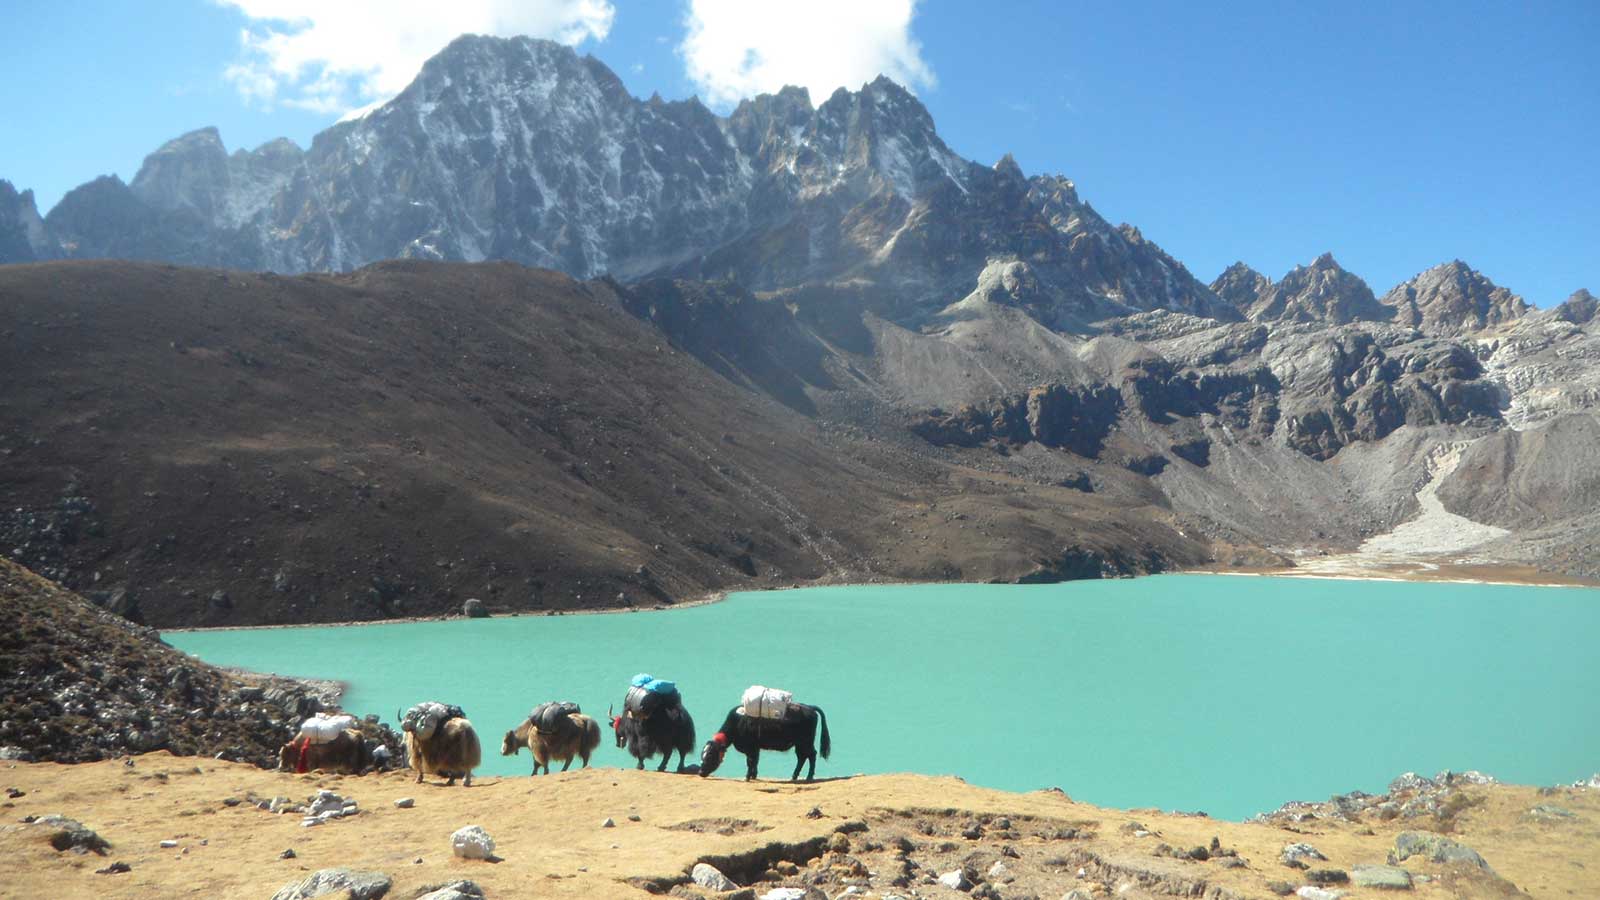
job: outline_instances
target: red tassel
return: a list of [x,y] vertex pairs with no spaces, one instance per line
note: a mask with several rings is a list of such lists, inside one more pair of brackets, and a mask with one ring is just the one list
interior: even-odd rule
[[309,772],[308,760],[310,741],[308,737],[302,737],[299,742],[299,753],[296,768],[297,773],[303,774]]
[[717,732],[712,738],[713,742],[721,746],[725,746],[728,742],[728,740],[725,733],[721,732]]

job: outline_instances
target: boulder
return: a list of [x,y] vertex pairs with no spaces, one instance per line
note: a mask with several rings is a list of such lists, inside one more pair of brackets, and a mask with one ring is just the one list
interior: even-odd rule
[[1347,895],[1346,891],[1306,885],[1296,890],[1295,895],[1305,900],[1339,900]]
[[963,869],[956,869],[941,875],[938,879],[939,883],[954,890],[969,891],[973,886]]
[[47,815],[33,820],[30,824],[36,828],[47,831],[47,839],[53,848],[59,852],[70,850],[80,854],[92,852],[102,855],[112,846],[107,841],[78,821],[59,815]]
[[1420,857],[1436,863],[1448,863],[1457,862],[1466,863],[1487,871],[1493,871],[1480,854],[1465,845],[1433,833],[1407,831],[1396,836],[1394,849],[1389,853],[1389,862],[1392,866],[1412,857]]
[[703,862],[695,865],[691,872],[691,879],[700,886],[716,892],[724,892],[737,890],[739,886],[715,867]]
[[286,886],[273,895],[272,900],[307,900],[318,897],[336,895],[342,900],[378,900],[386,895],[392,884],[391,877],[379,872],[356,872],[346,868],[334,868],[320,870],[295,883]]
[[471,618],[482,618],[490,616],[488,610],[481,600],[476,598],[469,598],[463,604],[462,612],[464,616]]
[[1312,845],[1302,842],[1287,844],[1281,852],[1281,860],[1285,863],[1299,862],[1306,860],[1327,860],[1325,856]]
[[452,849],[455,856],[466,859],[490,860],[494,858],[495,840],[479,825],[467,825],[454,832],[451,837]]
[[1412,877],[1408,871],[1397,866],[1381,865],[1358,865],[1353,867],[1350,872],[1353,884],[1358,887],[1366,887],[1383,889],[1410,890],[1413,886]]
[[485,895],[482,889],[472,881],[463,880],[436,887],[423,888],[428,892],[419,896],[415,900],[483,900]]

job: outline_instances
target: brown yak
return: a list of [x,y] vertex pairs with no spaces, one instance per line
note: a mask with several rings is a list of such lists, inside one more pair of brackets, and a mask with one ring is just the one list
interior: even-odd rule
[[420,729],[409,722],[403,722],[408,762],[417,773],[416,783],[422,783],[425,774],[438,774],[447,777],[446,786],[453,785],[457,777],[464,777],[463,786],[471,786],[472,770],[481,765],[481,746],[471,722],[463,717],[453,717],[440,722],[423,722]]
[[291,770],[302,773],[320,769],[332,773],[359,774],[370,762],[370,755],[360,731],[345,728],[331,741],[323,743],[313,743],[302,736],[281,746],[278,770]]
[[529,748],[534,760],[533,774],[538,775],[542,765],[546,774],[550,772],[549,761],[553,759],[565,762],[562,771],[568,770],[574,756],[581,758],[583,768],[587,768],[593,751],[599,746],[601,736],[600,727],[594,719],[579,712],[558,719],[559,724],[553,734],[539,733],[531,718],[526,719],[515,729],[506,733],[503,739],[501,751],[504,756],[516,756],[524,745]]

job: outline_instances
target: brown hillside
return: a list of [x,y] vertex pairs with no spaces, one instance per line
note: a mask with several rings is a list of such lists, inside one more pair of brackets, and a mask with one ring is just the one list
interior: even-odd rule
[[1004,579],[1133,571],[1204,560],[1206,549],[1168,527],[1165,510],[1114,504],[1071,489],[1012,482],[835,432],[715,373],[623,310],[611,285],[505,264],[385,263],[347,275],[284,277],[118,262],[0,266],[0,544],[11,557],[101,602],[160,626],[349,620],[440,613],[478,596],[492,608],[559,609],[658,603],[727,587],[776,585],[817,578]]

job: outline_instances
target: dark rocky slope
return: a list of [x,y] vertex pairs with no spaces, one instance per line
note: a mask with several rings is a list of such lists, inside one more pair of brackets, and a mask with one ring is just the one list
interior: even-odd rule
[[442,613],[475,596],[493,608],[540,610],[656,604],[726,587],[787,584],[817,578],[1008,579],[1156,569],[1204,561],[1206,545],[1172,530],[1170,513],[1128,480],[1126,495],[1102,497],[937,459],[831,419],[820,423],[716,373],[625,309],[640,302],[608,282],[585,282],[509,264],[473,266],[398,261],[342,276],[279,277],[123,263],[54,263],[0,268],[0,443],[3,546],[11,557],[121,610],[159,625],[319,621]]
[[0,610],[8,626],[0,633],[0,746],[16,747],[39,761],[82,762],[165,749],[186,756],[213,756],[275,767],[280,745],[294,734],[303,718],[324,707],[317,691],[288,680],[230,675],[162,644],[156,633],[107,611],[7,560],[0,559]]

